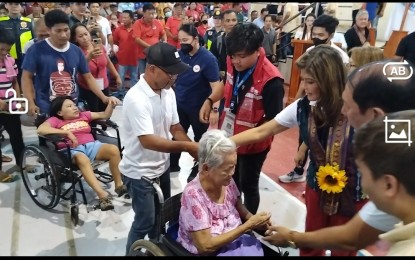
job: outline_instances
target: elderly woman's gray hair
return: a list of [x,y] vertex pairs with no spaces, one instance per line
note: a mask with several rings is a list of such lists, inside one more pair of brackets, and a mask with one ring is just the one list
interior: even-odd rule
[[213,130],[209,130],[203,134],[199,142],[198,152],[199,164],[199,169],[200,171],[202,166],[205,162],[209,168],[215,168],[221,165],[224,161],[223,157],[228,153],[234,152],[236,150],[236,146],[234,142],[226,136],[226,134],[223,130],[214,129]]

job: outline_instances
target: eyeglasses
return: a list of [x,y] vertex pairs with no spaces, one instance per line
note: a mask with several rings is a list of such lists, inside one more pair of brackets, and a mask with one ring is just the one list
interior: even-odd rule
[[175,80],[176,79],[177,79],[178,74],[171,74],[169,73],[164,69],[158,66],[154,65],[154,66],[158,68],[164,72],[169,76],[171,81]]

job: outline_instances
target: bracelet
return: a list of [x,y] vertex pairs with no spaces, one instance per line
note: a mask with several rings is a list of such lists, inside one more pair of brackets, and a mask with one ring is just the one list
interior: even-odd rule
[[213,107],[213,103],[214,103],[212,99],[208,97],[206,100],[208,100],[210,103],[211,109]]

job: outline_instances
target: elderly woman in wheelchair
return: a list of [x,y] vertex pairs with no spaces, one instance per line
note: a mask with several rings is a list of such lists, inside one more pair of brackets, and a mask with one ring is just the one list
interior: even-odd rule
[[[80,170],[85,180],[98,196],[99,200],[99,206],[102,211],[114,209],[114,207],[107,191],[102,188],[94,172],[91,161],[96,160],[109,161],[110,170],[114,181],[116,194],[120,197],[127,193],[127,190],[121,179],[121,174],[118,168],[121,157],[119,149],[116,145],[102,143],[93,137],[89,123],[94,120],[107,119],[111,116],[114,108],[116,104],[110,102],[104,112],[92,112],[88,111],[80,112],[77,106],[68,95],[63,97],[58,97],[52,101],[49,115],[51,116],[38,127],[37,133],[40,135],[56,134],[65,136],[67,141],[71,144],[70,152],[72,161]],[[65,143],[58,144],[58,149],[66,148]]]
[[232,177],[237,163],[237,153],[235,143],[230,139],[226,137],[224,132],[220,130],[210,130],[203,135],[199,143],[198,155],[199,159],[199,172],[197,177],[186,185],[182,195],[179,221],[178,242],[191,253],[201,255],[215,255],[219,256],[232,255],[238,255],[263,256],[264,252],[259,241],[250,231],[255,230],[265,230],[270,223],[270,213],[262,212],[252,215],[242,203],[239,191]]

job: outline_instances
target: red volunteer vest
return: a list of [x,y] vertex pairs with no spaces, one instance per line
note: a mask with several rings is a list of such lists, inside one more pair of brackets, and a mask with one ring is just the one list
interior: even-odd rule
[[[265,115],[262,99],[263,99],[262,94],[265,84],[270,80],[274,78],[283,78],[278,69],[266,58],[264,49],[261,46],[260,53],[257,64],[252,76],[253,78],[253,84],[243,99],[239,101],[238,108],[236,112],[234,126],[234,135],[249,129],[259,126],[265,122],[264,114]],[[227,75],[224,92],[225,102],[225,109],[226,113],[223,112],[219,125],[221,127],[227,113],[230,113],[229,108],[233,93],[234,75],[234,70],[231,61],[230,56],[227,56]],[[268,148],[271,144],[273,140],[273,135],[260,142],[253,144],[245,145],[238,148],[238,154],[253,154],[261,152]]]

